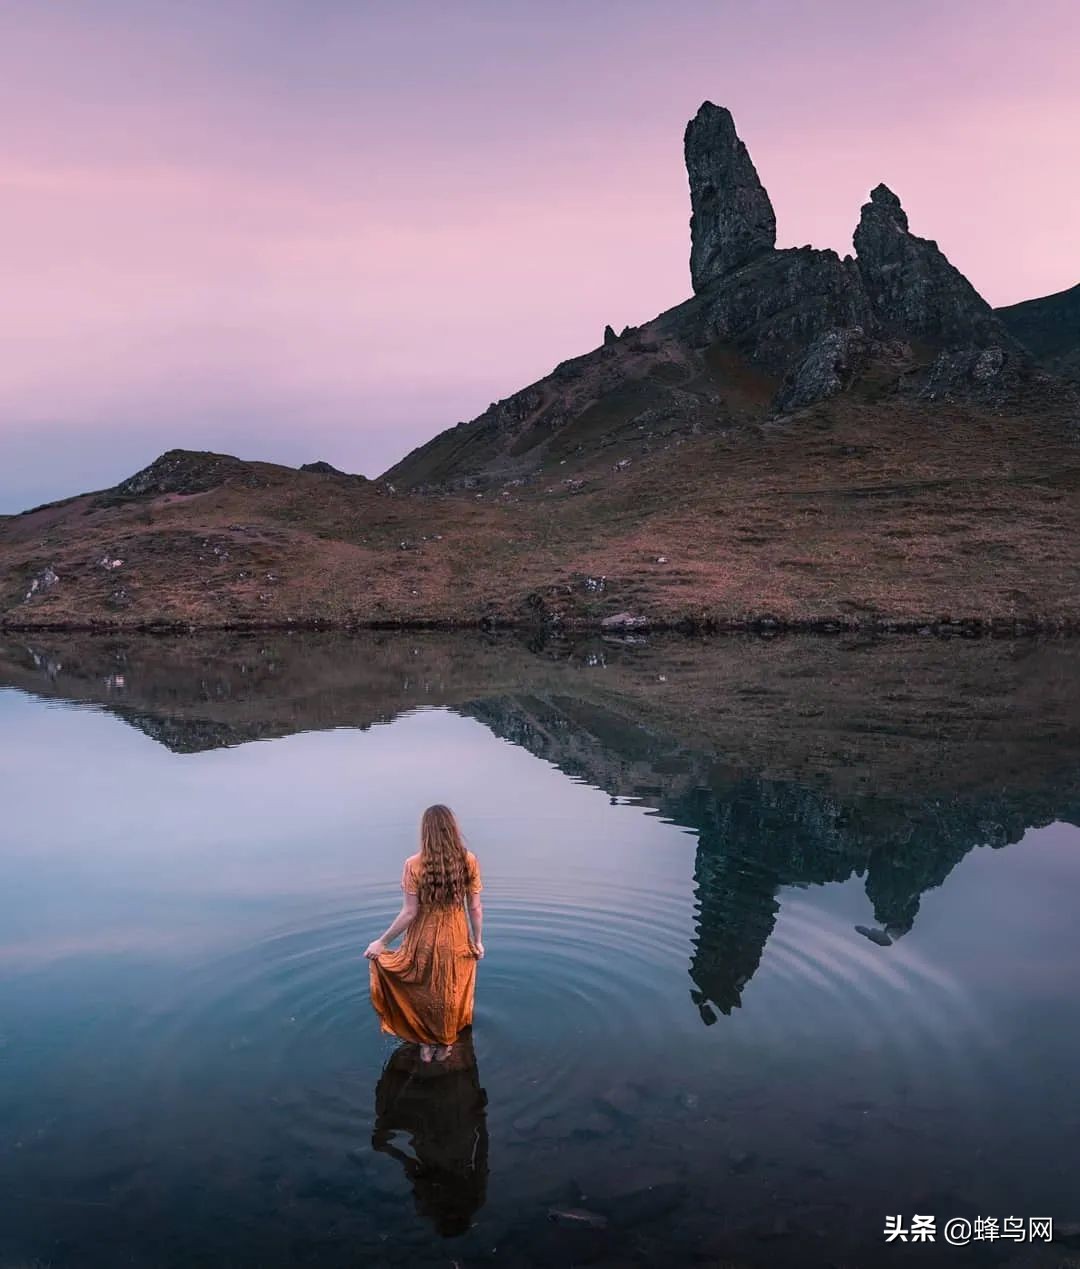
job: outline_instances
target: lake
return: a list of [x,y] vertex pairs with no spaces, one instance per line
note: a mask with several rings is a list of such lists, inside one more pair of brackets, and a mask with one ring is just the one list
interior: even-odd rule
[[[391,634],[175,638],[9,635],[0,648],[0,1195],[0,1267],[505,1265],[1059,1265],[1077,1236],[1080,1137],[1080,646],[1061,641],[783,639],[521,641],[514,637]],[[424,1068],[377,1029],[362,951],[398,911],[401,861],[415,849],[419,812],[434,800],[454,807],[484,871],[486,959],[479,965],[476,1024],[447,1069]],[[910,1233],[913,1215],[933,1218],[934,1241],[886,1241],[890,1219]],[[968,1222],[967,1245],[945,1242],[947,1222]],[[1050,1244],[1032,1218],[1056,1222]]]

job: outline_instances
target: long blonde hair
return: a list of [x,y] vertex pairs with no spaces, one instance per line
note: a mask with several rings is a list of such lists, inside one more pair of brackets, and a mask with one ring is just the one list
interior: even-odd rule
[[466,848],[460,828],[452,811],[445,805],[437,804],[427,808],[423,814],[421,824],[420,875],[417,888],[419,901],[424,904],[443,906],[461,903],[466,895],[468,879],[468,864]]

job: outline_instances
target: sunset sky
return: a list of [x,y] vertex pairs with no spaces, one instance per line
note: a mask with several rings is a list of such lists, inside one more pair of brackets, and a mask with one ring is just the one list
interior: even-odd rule
[[811,243],[845,252],[868,189],[883,179],[901,196],[915,232],[933,238],[994,305],[1059,291],[1080,281],[1080,5],[1073,0],[909,0],[903,5],[847,0],[440,0],[7,0],[0,16],[0,513],[117,481],[172,446],[213,449],[293,464],[320,458],[374,476],[415,445],[599,343],[604,324],[636,324],[688,296],[688,197],[681,153],[682,127],[705,97],[729,107],[776,207],[780,245]]

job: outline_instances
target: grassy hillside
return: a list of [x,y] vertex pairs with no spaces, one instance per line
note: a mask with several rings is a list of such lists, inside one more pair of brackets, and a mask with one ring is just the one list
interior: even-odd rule
[[614,450],[599,444],[548,462],[535,479],[451,494],[395,494],[383,483],[200,455],[187,455],[179,477],[129,483],[0,521],[0,615],[8,626],[190,624],[202,627],[290,624],[558,622],[587,625],[624,612],[661,624],[687,620],[728,624],[766,617],[785,622],[923,623],[945,618],[1059,623],[1080,618],[1080,563],[1073,548],[1080,528],[1080,452],[1075,433],[1075,397],[1064,387],[1045,380],[1027,400],[997,407],[844,396],[774,421],[621,442]]

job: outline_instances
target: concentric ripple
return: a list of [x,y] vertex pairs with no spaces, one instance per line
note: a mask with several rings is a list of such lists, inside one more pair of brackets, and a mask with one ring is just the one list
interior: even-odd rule
[[847,922],[807,901],[789,894],[781,896],[780,914],[766,946],[747,1004],[753,1019],[753,1044],[762,1055],[817,1052],[830,1062],[868,1066],[878,1079],[887,1070],[892,1089],[913,1097],[925,1094],[948,1105],[951,1114],[975,1117],[986,1113],[1001,1075],[1002,1054],[990,1027],[958,980],[921,956],[917,938],[905,939],[883,948],[863,938]]
[[[557,879],[519,877],[505,884],[488,881],[485,938],[489,955],[479,968],[475,1039],[485,1081],[503,1082],[514,1091],[498,1110],[512,1121],[532,1122],[563,1111],[596,1075],[598,1044],[646,1049],[663,1043],[665,1034],[687,1010],[685,969],[691,918],[685,895],[620,884],[584,871]],[[362,904],[348,910],[328,911],[205,963],[189,974],[180,997],[160,1003],[143,1022],[160,1057],[153,1078],[168,1084],[209,1078],[232,1064],[286,1106],[293,1134],[324,1144],[334,1136],[355,1140],[358,1121],[370,1113],[372,1074],[391,1041],[380,1039],[370,1004],[363,946],[394,912],[400,894],[393,885],[366,888]]]
[[[553,877],[488,878],[485,960],[479,970],[475,1035],[482,1080],[500,1092],[491,1113],[526,1135],[546,1119],[585,1114],[611,1077],[607,1054],[630,1054],[638,1072],[659,1071],[675,1037],[700,1049],[707,1041],[691,997],[690,967],[696,920],[685,880],[647,887],[586,865]],[[379,1035],[370,1004],[363,946],[394,912],[400,895],[394,885],[367,886],[360,905],[317,913],[196,968],[178,998],[162,1002],[143,1025],[153,1029],[159,1061],[149,1076],[181,1098],[200,1082],[232,1077],[265,1100],[292,1140],[314,1149],[354,1147],[370,1123],[374,1078],[394,1042]],[[795,1052],[854,1052],[887,1063],[896,1083],[915,1087],[931,1071],[934,1085],[980,1104],[980,1087],[991,1083],[991,1045],[972,1007],[953,981],[901,943],[885,950],[869,943],[842,922],[797,897],[782,894],[780,912],[740,1009],[707,1037],[725,1063],[740,1066],[744,1088]]]

